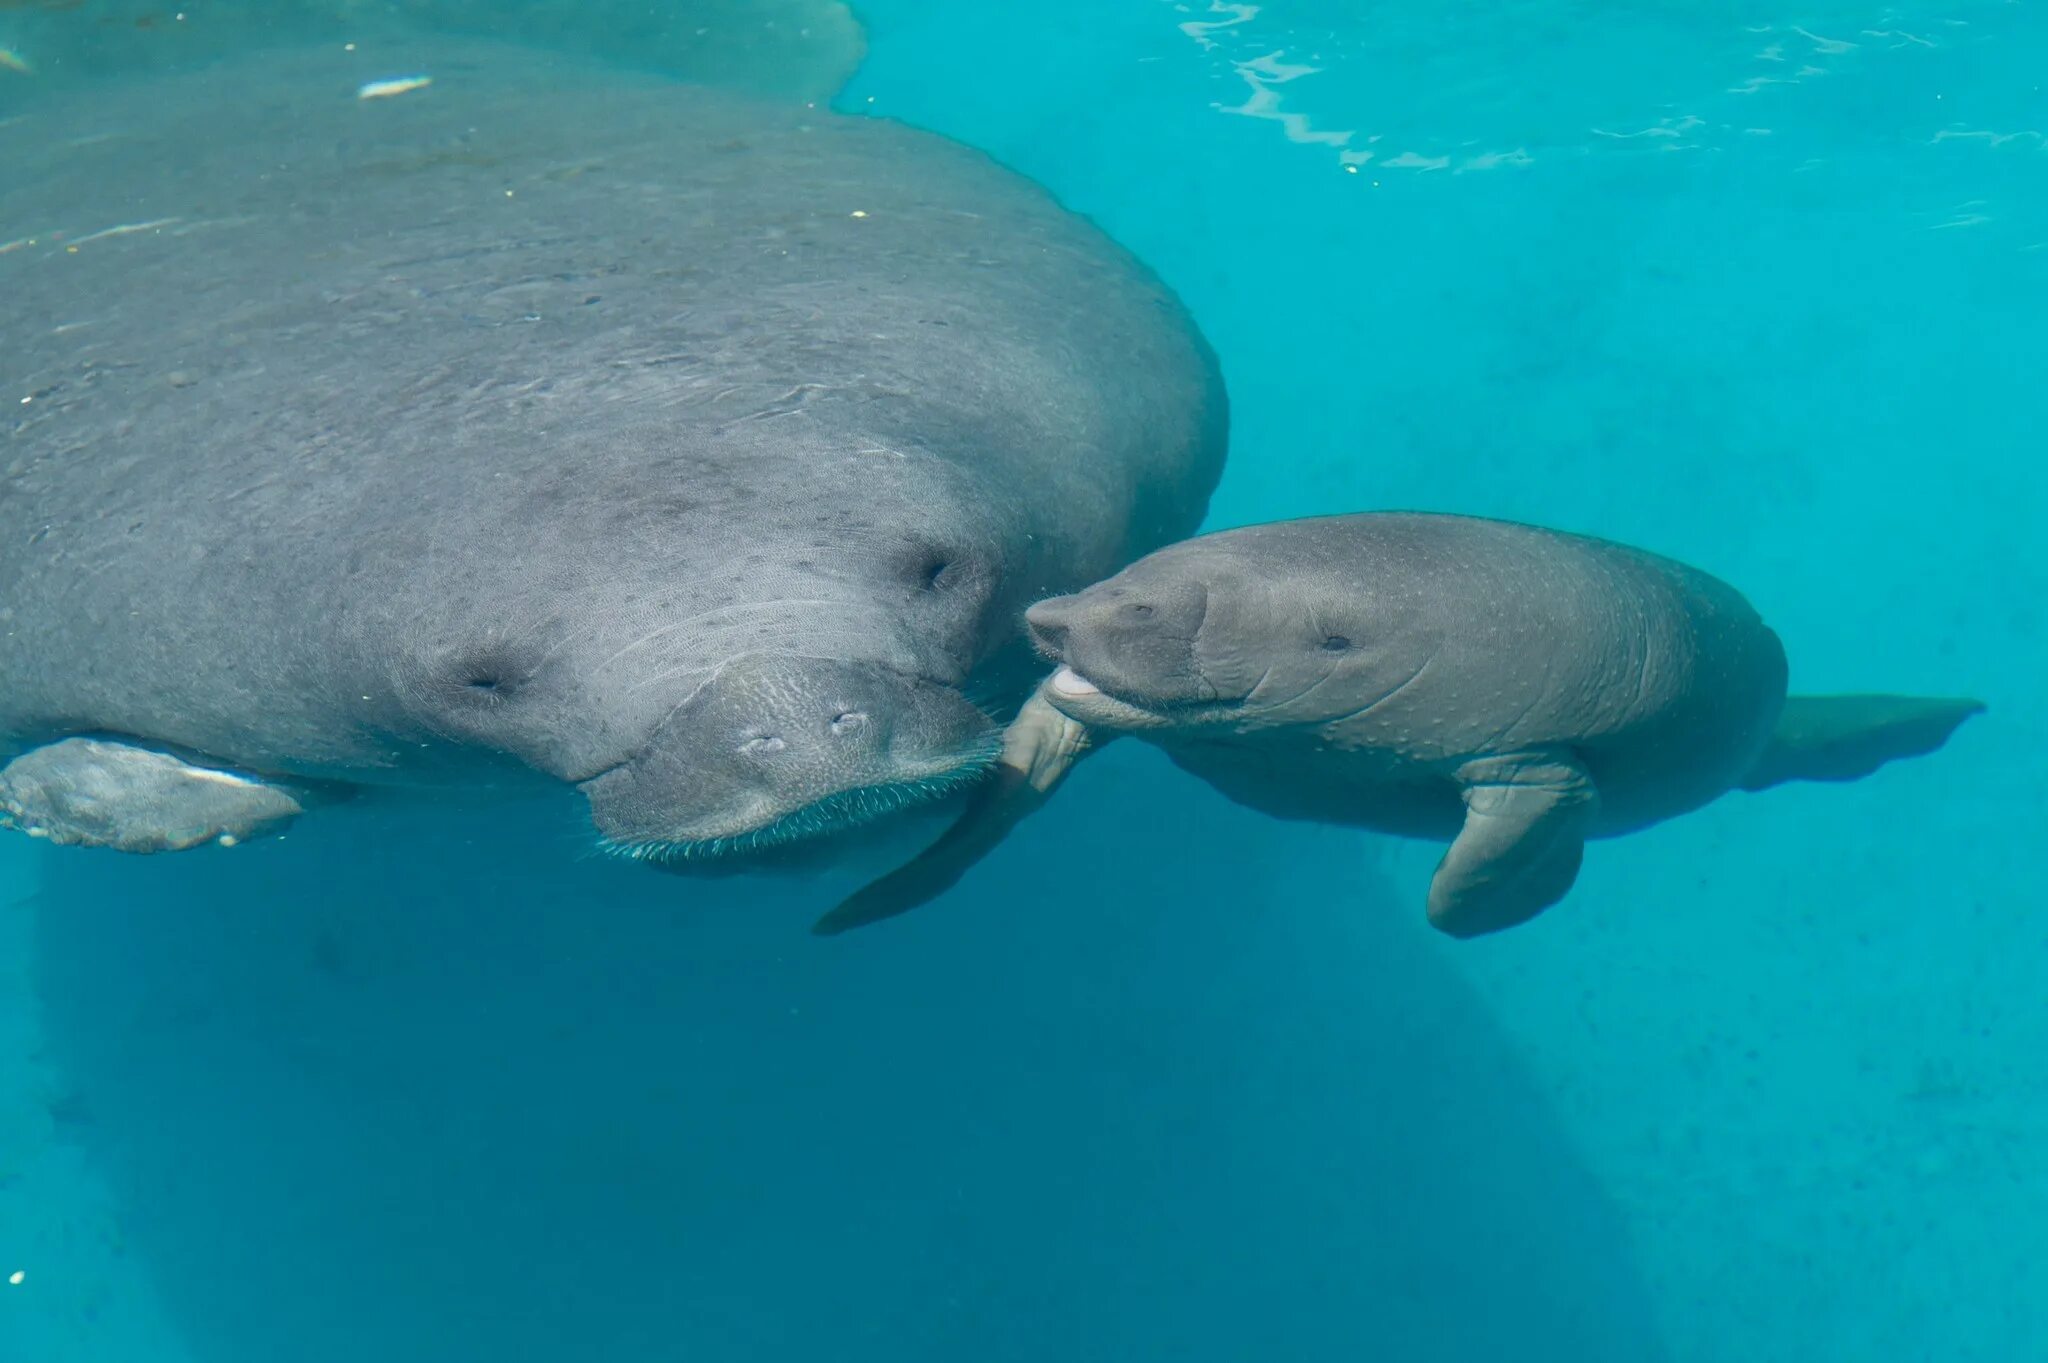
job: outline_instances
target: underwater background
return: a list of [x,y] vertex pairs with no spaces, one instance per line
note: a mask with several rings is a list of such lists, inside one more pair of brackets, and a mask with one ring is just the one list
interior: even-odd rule
[[1232,398],[1232,455],[1209,525],[1384,506],[1460,510],[1589,531],[1674,555],[1737,584],[1787,641],[1795,689],[1978,694],[1992,706],[1938,754],[1856,783],[1746,795],[1591,852],[1572,898],[1521,930],[1464,944],[1432,934],[1417,907],[1437,848],[1272,821],[1233,806],[1138,745],[1117,745],[939,905],[845,939],[806,935],[818,899],[800,885],[679,882],[585,856],[550,805],[450,807],[431,823],[347,807],[234,853],[131,859],[0,839],[0,1361],[28,1363],[493,1360],[1475,1361],[2017,1360],[2048,1357],[2048,921],[2035,870],[2048,829],[2042,791],[2048,311],[2048,15],[2036,4],[1174,3],[551,4],[143,6],[0,6],[0,119],[46,86],[248,44],[452,27],[754,86],[933,129],[990,152],[1101,224],[1176,288],[1221,356]]

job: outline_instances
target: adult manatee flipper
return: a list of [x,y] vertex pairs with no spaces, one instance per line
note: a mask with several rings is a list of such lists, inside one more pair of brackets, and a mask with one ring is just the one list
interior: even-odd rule
[[1575,879],[1599,808],[1598,794],[1588,773],[1574,758],[1560,752],[1490,756],[1467,762],[1457,773],[1466,810],[1465,820],[1435,873],[1428,894],[1428,918],[1435,928],[1464,939],[1522,924],[1565,896]]
[[303,810],[302,793],[228,771],[198,766],[161,751],[107,739],[72,737],[25,752],[0,768],[0,825],[11,825],[59,844],[100,847],[138,853],[183,850],[214,841],[227,846],[282,829]]
[[1930,754],[1940,748],[1963,722],[1986,709],[1983,702],[1968,698],[1935,698],[1880,695],[1788,696],[1769,744],[1739,786],[1754,792],[1788,781],[1846,782],[1866,777],[1891,761]]
[[1046,699],[1043,684],[1027,701],[1004,734],[1001,754],[989,779],[975,791],[961,817],[921,855],[850,896],[814,923],[813,933],[826,937],[897,916],[932,900],[952,886],[1019,823],[1036,811],[1084,755],[1114,735],[1099,735],[1058,711]]

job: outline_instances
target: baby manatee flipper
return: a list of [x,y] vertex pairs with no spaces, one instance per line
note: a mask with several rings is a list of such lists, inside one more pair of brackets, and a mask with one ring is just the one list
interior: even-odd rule
[[1002,750],[991,777],[977,788],[960,818],[918,857],[853,894],[814,923],[812,933],[827,937],[905,913],[941,895],[1000,842],[1019,823],[1037,810],[1087,751],[1115,735],[1099,735],[1061,713],[1046,700],[1043,685],[1029,699],[1004,734]]
[[1465,820],[1434,875],[1428,894],[1428,920],[1452,937],[1468,938],[1498,931],[1523,923],[1563,897],[1574,883],[1598,806],[1598,794],[1586,770],[1568,754],[1540,752],[1491,756],[1471,760],[1456,772],[1466,810]]
[[27,751],[0,768],[0,823],[59,844],[99,847],[137,853],[188,849],[211,841],[227,845],[280,830],[303,810],[300,793],[232,772],[196,766],[161,751],[106,739],[73,737]]
[[1878,695],[1788,696],[1769,745],[1739,786],[1755,792],[1789,780],[1843,782],[1864,778],[1891,761],[1929,754],[1940,748],[1964,721],[1987,708],[1981,701],[1965,698],[1933,698]]

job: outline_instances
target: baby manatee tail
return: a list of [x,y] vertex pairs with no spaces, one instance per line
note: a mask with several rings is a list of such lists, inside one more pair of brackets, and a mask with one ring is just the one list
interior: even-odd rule
[[1002,753],[992,777],[977,789],[961,818],[929,848],[902,867],[864,887],[817,920],[811,931],[820,936],[834,935],[905,913],[941,895],[993,849],[1016,825],[1036,811],[1095,741],[1092,733],[1048,704],[1042,688],[1029,699],[1005,733]]
[[1791,696],[1787,700],[1770,743],[1740,786],[1754,792],[1788,781],[1852,781],[1865,777],[1891,761],[1928,754],[1940,748],[1964,721],[1987,708],[1981,701],[1963,698],[1933,698],[1872,695]]

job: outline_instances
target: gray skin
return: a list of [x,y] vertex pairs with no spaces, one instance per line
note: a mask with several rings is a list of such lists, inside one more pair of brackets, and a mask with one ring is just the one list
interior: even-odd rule
[[[189,77],[87,90],[9,125],[1,217],[27,237],[0,255],[8,437],[0,461],[0,763],[0,816],[56,839],[146,850],[274,827],[327,784],[479,786],[528,772],[581,788],[606,847],[666,862],[732,853],[748,865],[958,789],[995,755],[999,713],[1026,695],[1038,671],[1015,623],[1028,601],[1089,582],[1197,526],[1224,459],[1225,397],[1212,356],[1169,291],[1098,231],[978,153],[908,127],[735,97],[511,50],[440,47],[425,53],[267,55]],[[431,88],[363,101],[358,82],[425,69]],[[263,794],[225,813],[223,770]],[[82,734],[103,741],[91,753],[49,746]]]
[[1035,604],[1026,617],[1039,649],[1061,664],[1011,726],[997,775],[961,822],[917,861],[850,898],[818,925],[827,934],[898,913],[939,893],[1043,799],[1085,752],[1122,733],[1140,737],[1235,801],[1270,814],[1450,843],[1427,894],[1429,921],[1460,938],[1514,927],[1562,898],[1575,880],[1587,840],[1622,835],[1697,809],[1732,789],[1756,790],[1788,780],[1853,780],[1894,759],[1934,751],[1980,702],[1883,696],[1786,697],[1787,662],[1778,638],[1733,588],[1683,564],[1614,543],[1517,524],[1444,515],[1381,513],[1298,520],[1222,532],[1166,547],[1084,592]]

